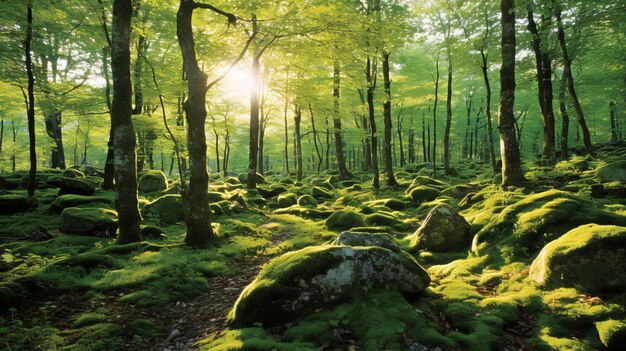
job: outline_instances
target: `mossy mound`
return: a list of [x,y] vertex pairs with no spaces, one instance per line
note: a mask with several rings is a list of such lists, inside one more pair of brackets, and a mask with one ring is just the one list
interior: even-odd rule
[[51,186],[60,188],[59,195],[69,194],[86,195],[92,195],[95,191],[95,185],[88,181],[73,178],[54,176],[47,179],[46,184]]
[[407,190],[407,194],[412,188],[414,188],[418,186],[428,186],[436,188],[440,190],[442,190],[450,186],[446,183],[442,181],[429,177],[420,175],[414,178],[411,184]]
[[0,196],[0,215],[8,215],[26,211],[30,209],[34,204],[31,200],[27,195],[15,194],[5,194]]
[[296,204],[297,204],[298,200],[297,195],[293,193],[285,193],[287,194],[282,194],[278,196],[277,200],[279,207],[284,208],[292,206]]
[[[237,177],[237,178],[241,184],[245,184],[247,183],[248,175],[247,173],[240,173]],[[262,175],[258,173],[256,175],[256,183],[259,184],[265,184],[267,183],[267,179]]]
[[586,292],[596,292],[617,291],[626,287],[626,227],[595,225],[597,224],[587,224],[574,229],[545,246],[531,265],[529,275],[538,286],[557,287],[573,287]]
[[454,185],[449,187],[442,191],[441,195],[446,196],[453,198],[457,200],[461,200],[462,199],[470,193],[477,190],[475,186],[473,186],[465,184],[460,184],[458,185]]
[[167,224],[172,224],[184,220],[185,216],[184,207],[182,201],[182,197],[179,195],[169,194],[171,195],[165,195],[145,205],[142,210],[142,214],[144,217],[153,219],[160,223]]
[[345,209],[333,212],[325,221],[325,225],[328,229],[335,230],[348,230],[354,227],[365,227],[365,218],[362,214],[350,209]]
[[289,207],[285,208],[278,209],[273,212],[276,214],[289,214],[304,218],[311,219],[326,219],[334,212],[327,210],[320,209],[309,207],[303,207],[299,205],[294,205]]
[[210,203],[214,203],[219,202],[224,200],[228,200],[228,198],[224,193],[215,191],[209,191],[207,192],[208,200]]
[[117,228],[117,213],[113,210],[98,208],[84,208],[70,207],[63,210],[59,218],[59,231],[66,234],[83,235],[114,235]]
[[407,194],[412,200],[413,202],[418,203],[427,202],[432,201],[442,194],[438,189],[428,186],[421,185],[411,189]]
[[149,170],[142,175],[139,180],[138,185],[138,190],[140,194],[144,194],[149,193],[160,191],[167,189],[167,179],[165,175],[162,171],[158,170]]
[[429,285],[430,278],[424,269],[405,253],[397,253],[378,247],[317,246],[285,254],[266,265],[255,280],[242,292],[229,316],[230,324],[235,327],[250,326],[259,323],[268,326],[291,321],[309,314],[317,309],[327,307],[348,300],[365,286],[375,289],[389,289],[409,294],[419,293]]
[[85,174],[77,169],[73,168],[67,168],[69,169],[65,169],[61,174],[63,177],[74,178],[82,179],[85,178]]
[[159,239],[163,239],[167,237],[164,230],[161,228],[157,226],[149,225],[144,225],[142,226],[141,227],[141,234],[142,238]]
[[626,161],[619,161],[611,163],[598,167],[596,170],[596,175],[600,180],[602,182],[619,182],[626,183]]
[[626,320],[606,320],[608,321],[597,322],[595,325],[602,344],[610,350],[621,350],[626,344]]
[[280,185],[274,185],[268,188],[261,187],[257,188],[258,191],[261,196],[266,199],[272,198],[278,196],[283,193],[287,192],[287,190],[284,186]]
[[320,199],[329,199],[333,197],[332,193],[325,188],[324,188],[320,186],[313,186],[311,190],[311,195],[315,198],[319,200]]
[[56,198],[51,204],[51,209],[55,211],[60,212],[64,209],[70,207],[75,207],[84,205],[88,205],[94,203],[99,203],[111,205],[113,204],[113,199],[108,197],[102,196],[88,196],[82,195],[68,194],[66,195],[62,195]]
[[445,204],[440,204],[430,211],[423,223],[417,231],[409,237],[411,248],[418,248],[430,251],[443,252],[463,250],[469,248],[470,244],[470,224],[450,206]]
[[401,250],[391,236],[385,233],[374,233],[351,231],[344,231],[333,241],[332,245],[339,245],[363,247],[374,246],[385,248],[395,252],[400,252]]
[[307,206],[313,206],[313,207],[318,205],[318,202],[313,196],[309,195],[301,195],[297,200],[297,204],[300,206],[306,207]]
[[405,227],[404,223],[392,214],[383,212],[375,212],[365,216],[365,224],[372,226],[387,226],[396,228]]

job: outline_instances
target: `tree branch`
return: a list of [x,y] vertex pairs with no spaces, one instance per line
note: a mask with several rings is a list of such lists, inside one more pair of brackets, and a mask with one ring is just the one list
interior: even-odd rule
[[227,17],[229,26],[230,25],[236,25],[237,20],[237,16],[231,13],[226,12],[209,4],[200,3],[196,2],[193,2],[193,9],[197,8],[208,9],[216,13],[224,16]]

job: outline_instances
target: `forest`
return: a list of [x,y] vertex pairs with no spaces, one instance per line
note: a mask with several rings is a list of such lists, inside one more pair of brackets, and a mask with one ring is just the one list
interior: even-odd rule
[[0,0],[0,350],[108,351],[113,350],[352,350],[460,351],[623,350],[626,340],[626,1],[607,0]]

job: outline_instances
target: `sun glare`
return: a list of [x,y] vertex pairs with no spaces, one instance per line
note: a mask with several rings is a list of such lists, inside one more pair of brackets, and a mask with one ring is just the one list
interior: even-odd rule
[[250,96],[250,90],[256,83],[250,73],[250,69],[249,65],[239,65],[234,67],[224,79],[221,84],[221,88],[224,98],[243,103],[249,102]]

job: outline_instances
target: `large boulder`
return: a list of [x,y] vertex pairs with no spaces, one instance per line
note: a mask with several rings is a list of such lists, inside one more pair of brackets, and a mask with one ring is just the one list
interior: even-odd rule
[[172,224],[184,220],[185,216],[184,208],[181,196],[176,194],[169,194],[158,198],[144,206],[142,210],[142,215],[147,218],[151,218],[162,224]]
[[619,162],[610,163],[597,168],[595,173],[601,182],[626,182],[626,161],[617,161]]
[[279,207],[284,208],[286,208],[294,205],[297,204],[297,195],[293,193],[285,193],[287,194],[282,194],[278,196],[277,200]]
[[235,327],[252,326],[256,323],[261,323],[265,326],[288,322],[312,312],[317,309],[327,307],[348,300],[365,286],[371,289],[393,289],[406,294],[417,294],[429,286],[430,278],[427,272],[412,258],[404,252],[398,253],[379,247],[321,246],[314,246],[286,254],[270,262],[250,285],[246,287],[239,297],[229,316],[230,324]]
[[585,292],[592,293],[623,290],[626,286],[626,227],[606,225],[587,224],[578,227],[568,232],[561,237],[547,244],[532,263],[529,273],[531,279],[538,285],[550,288],[563,287],[572,287]]
[[401,250],[397,244],[392,238],[391,236],[385,233],[373,233],[350,231],[344,231],[333,241],[332,245],[339,245],[363,247],[374,246],[385,248],[395,252],[400,252]]
[[102,196],[90,196],[69,194],[58,196],[51,204],[51,209],[55,211],[60,212],[66,208],[70,207],[74,207],[96,203],[101,203],[109,205],[113,205],[113,200],[110,198]]
[[343,210],[339,210],[334,212],[326,219],[325,224],[326,227],[332,230],[348,230],[355,227],[365,227],[365,218],[363,214],[354,211],[349,209],[345,209]]
[[144,194],[159,191],[165,190],[167,187],[167,179],[165,175],[162,171],[158,170],[149,170],[140,177],[138,185],[138,190],[140,194]]
[[416,232],[410,236],[410,245],[414,248],[418,248],[430,251],[440,252],[455,251],[469,248],[470,244],[470,224],[450,206],[446,204],[440,204],[430,211],[422,225],[418,228]]
[[26,211],[31,208],[33,204],[27,195],[13,194],[5,194],[0,196],[0,215],[8,215]]
[[95,191],[95,185],[88,181],[74,178],[54,176],[47,180],[47,184],[51,186],[60,188],[59,195],[71,194],[84,195],[92,195]]
[[117,212],[108,209],[98,208],[84,208],[70,207],[63,210],[59,218],[59,231],[66,234],[83,235],[91,236],[92,235],[114,235],[118,226],[117,221]]
[[300,206],[306,207],[307,206],[317,206],[318,204],[317,200],[313,197],[310,195],[303,195],[298,198],[297,203]]
[[411,189],[407,194],[411,198],[413,202],[418,203],[431,201],[435,199],[442,194],[438,189],[433,187],[421,185]]

